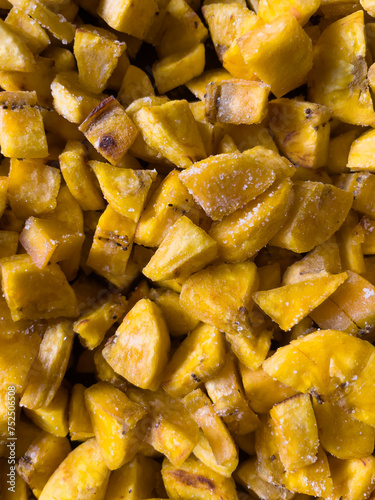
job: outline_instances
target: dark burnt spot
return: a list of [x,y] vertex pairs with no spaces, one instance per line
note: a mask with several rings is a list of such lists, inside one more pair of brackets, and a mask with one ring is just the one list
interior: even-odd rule
[[316,131],[320,130],[319,129],[319,126],[315,126],[312,128]]
[[194,381],[199,383],[200,382],[200,378],[194,373],[192,373],[191,376]]
[[305,111],[305,113],[307,117],[308,119],[309,117],[309,116],[311,113],[311,109],[309,108],[308,107]]
[[112,96],[109,96],[98,104],[98,106],[93,109],[86,118],[85,121],[86,122],[90,120],[91,118],[97,114],[110,103],[110,102],[115,100],[116,99]]
[[104,135],[101,139],[99,144],[99,148],[105,151],[113,148],[116,144],[115,140],[114,139],[111,135]]
[[324,402],[324,401],[321,395],[314,389],[310,391],[312,395],[316,400],[318,404],[323,404]]
[[211,491],[215,489],[215,483],[208,478],[199,474],[192,474],[187,472],[183,470],[178,469],[171,472],[171,476],[172,475],[180,482],[188,486],[192,486],[198,488],[203,485],[207,486]]
[[199,25],[199,24],[196,20],[194,23],[194,28],[197,29]]
[[276,461],[276,456],[274,455],[273,454],[270,458],[270,460],[272,463],[275,459]]
[[242,307],[238,307],[240,308],[238,309],[240,313],[247,314],[248,312],[247,308],[243,306],[240,306]]
[[113,320],[117,320],[117,315],[113,315],[112,318]]

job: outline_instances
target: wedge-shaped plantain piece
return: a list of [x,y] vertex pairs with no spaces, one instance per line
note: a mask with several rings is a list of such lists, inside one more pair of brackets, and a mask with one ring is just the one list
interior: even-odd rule
[[368,425],[355,419],[349,414],[345,413],[341,408],[328,402],[322,403],[313,399],[313,405],[319,431],[319,438],[323,447],[327,452],[336,457],[342,460],[366,457],[370,455],[374,448],[375,428]]
[[76,317],[78,312],[77,305],[77,301],[73,290],[67,281],[65,276],[57,264],[52,264],[41,271],[37,268],[28,255],[18,255],[2,260],[1,266],[2,278],[2,288],[14,321],[25,319],[44,319],[57,318],[61,316],[72,317]]
[[214,327],[203,324],[196,327],[180,345],[174,354],[171,360],[164,371],[163,388],[171,397],[181,397],[185,396],[194,389],[198,387],[201,382],[205,382],[218,373],[224,364],[225,350],[225,345],[222,333]]
[[270,90],[269,86],[259,81],[253,81],[234,79],[225,81],[218,83],[212,83],[207,86],[205,99],[206,111],[206,117],[212,123],[217,122],[221,123],[242,124],[252,124],[260,123],[266,117],[268,109],[268,97]]
[[223,465],[233,473],[238,464],[238,453],[234,442],[227,428],[220,417],[216,413],[210,399],[205,395],[201,389],[196,389],[184,397],[183,401],[186,407],[191,413],[193,417],[203,432],[210,446],[218,464]]
[[93,349],[99,345],[103,340],[107,332],[116,321],[120,320],[125,311],[127,303],[125,297],[120,294],[112,294],[104,301],[96,305],[90,310],[78,318],[73,326],[74,331],[79,334],[81,343],[88,349]]
[[200,204],[208,215],[215,220],[219,220],[242,207],[264,191],[273,183],[276,175],[269,167],[259,162],[252,156],[248,154],[234,153],[212,156],[195,164],[182,172],[179,177],[182,182],[193,196],[196,202]]
[[270,244],[291,250],[298,253],[308,252],[318,245],[329,239],[339,228],[345,219],[351,207],[353,198],[351,194],[332,185],[326,184],[320,182],[304,181],[296,181],[294,184],[294,201],[289,213],[288,220],[279,232],[271,239]]
[[[326,170],[331,174],[349,173],[349,170],[347,167],[349,152],[353,143],[358,137],[362,132],[356,128],[332,138],[329,143],[327,165]],[[355,170],[354,166],[352,170]]]
[[12,208],[17,217],[25,218],[51,211],[56,208],[57,198],[59,192],[61,176],[58,169],[45,165],[42,160],[20,160],[12,157],[10,165],[8,192],[9,201]]
[[24,411],[27,417],[29,417],[38,427],[47,432],[59,437],[63,437],[67,436],[69,428],[68,425],[68,402],[69,396],[67,388],[61,385],[57,391],[53,400],[49,405],[35,409],[24,408]]
[[269,104],[269,127],[273,134],[276,143],[281,153],[296,165],[308,168],[318,168],[327,165],[328,150],[330,135],[330,126],[329,121],[331,114],[330,109],[324,106],[313,103],[284,98],[273,100]]
[[227,216],[223,220],[212,225],[209,234],[218,243],[219,255],[225,260],[231,262],[240,262],[252,257],[271,240],[271,239],[280,229],[287,220],[288,214],[293,202],[293,194],[292,183],[289,179],[285,179],[282,183],[270,188],[242,208]]
[[190,413],[185,407],[180,399],[173,399],[161,389],[154,392],[148,392],[136,393],[130,389],[128,393],[131,399],[139,402],[143,401],[144,406],[149,409],[151,416],[151,421],[146,440],[154,449],[163,454],[176,466],[182,465],[192,452],[199,439],[199,428]]
[[345,122],[360,125],[372,125],[375,120],[374,108],[367,81],[366,46],[364,27],[364,15],[362,11],[358,11],[331,24],[324,30],[317,43],[314,52],[314,65],[309,77],[309,99],[328,107],[333,111],[333,116]]
[[57,112],[70,122],[79,124],[88,116],[91,111],[99,105],[101,100],[100,96],[91,93],[80,84],[78,73],[74,71],[65,71],[57,74],[51,85],[51,91],[53,99],[53,106]]
[[375,288],[371,283],[361,276],[354,272],[348,271],[348,280],[329,298],[346,313],[359,328],[366,330],[372,328],[375,322]]
[[125,394],[120,390],[105,382],[100,382],[86,389],[85,396],[86,405],[92,422],[94,432],[102,453],[105,462],[109,469],[113,470],[117,469],[134,458],[136,452],[143,437],[141,431],[137,425],[146,414],[146,410],[140,405],[129,400]]
[[370,376],[374,369],[375,358],[374,349],[371,344],[345,333],[334,330],[322,330],[307,335],[292,342],[287,346],[281,348],[271,357],[263,363],[263,368],[274,378],[302,392],[309,392],[315,396],[332,403],[336,403],[345,411],[352,414],[354,418],[374,426],[375,418],[374,411],[370,402],[375,389]]
[[198,498],[202,500],[210,499],[215,500],[235,500],[238,498],[235,485],[233,478],[227,478],[216,472],[205,465],[195,458],[189,458],[181,466],[174,466],[165,458],[162,469],[162,475],[165,487],[170,498],[178,498],[181,500],[189,500],[193,498]]
[[103,356],[114,370],[136,386],[146,389],[156,390],[160,384],[166,364],[170,343],[167,327],[161,311],[157,305],[148,299],[142,299],[136,303],[126,316],[114,336],[110,338],[103,350]]
[[49,31],[65,45],[73,41],[75,33],[75,26],[66,20],[63,15],[55,13],[44,5],[43,1],[37,0],[12,0],[12,4],[36,21],[43,27]]
[[300,260],[290,265],[285,271],[283,277],[282,284],[285,285],[304,281],[313,275],[322,271],[327,271],[328,273],[335,274],[342,272],[343,268],[341,261],[338,243],[335,235],[322,244],[317,246],[304,257]]
[[87,265],[94,269],[97,273],[103,276],[117,287],[122,288],[128,283],[128,278],[126,270],[132,247],[136,225],[134,221],[117,213],[111,206],[107,206],[106,210],[102,214],[97,225],[92,245],[87,260]]
[[25,453],[18,462],[17,467],[18,474],[24,479],[31,489],[38,499],[44,487],[52,474],[68,455],[71,451],[71,447],[69,441],[66,437],[58,437],[43,431],[32,443]]
[[[208,70],[203,73],[197,77],[186,83],[186,87],[199,99],[204,102],[206,90],[207,85],[212,82],[219,83],[224,80],[228,80],[232,78],[229,72],[222,68],[218,68],[216,69]],[[224,3],[219,5],[225,5]]]
[[27,377],[34,360],[38,354],[41,339],[37,330],[32,324],[26,325],[18,331],[16,329],[17,322],[12,326],[16,331],[6,334],[5,327],[3,331],[4,319],[2,323],[1,346],[0,365],[2,376],[0,384],[0,388],[5,394],[9,387],[14,386],[17,393],[22,393],[27,383]]
[[49,37],[44,29],[40,25],[39,23],[35,23],[27,14],[16,8],[12,8],[5,19],[5,23],[12,27],[25,42],[33,54],[39,54],[45,50],[51,42]]
[[95,436],[94,434],[89,413],[86,407],[85,396],[86,387],[78,383],[72,387],[69,404],[69,436],[72,441],[84,441]]
[[362,134],[357,138],[352,138],[355,139],[351,144],[347,161],[347,167],[351,170],[358,171],[375,172],[375,164],[373,158],[373,154],[374,148],[373,144],[375,132],[371,129]]
[[250,408],[245,396],[237,367],[232,353],[227,353],[223,359],[225,363],[220,372],[212,376],[205,384],[207,392],[214,405],[215,412],[222,418],[232,435],[243,435],[252,432],[258,426],[258,420],[256,416]]
[[296,390],[281,383],[268,375],[261,367],[255,370],[250,369],[241,363],[240,364],[240,368],[242,380],[246,396],[249,402],[250,407],[257,413],[267,413],[274,405],[283,401],[295,395],[296,394]]
[[270,290],[256,292],[253,296],[255,303],[269,316],[279,325],[282,330],[287,331],[299,322],[303,318],[307,316],[314,308],[318,306],[327,298],[334,293],[337,289],[348,277],[346,272],[335,275],[323,271],[311,276],[307,280],[282,286],[278,288]]
[[23,38],[19,36],[17,30],[8,23],[7,23],[0,19],[0,44],[1,48],[0,53],[0,67],[1,71],[16,71],[29,72],[33,70],[35,60],[32,52]]
[[100,94],[105,88],[107,83],[117,64],[120,57],[126,48],[126,44],[117,40],[115,36],[107,30],[89,25],[82,25],[77,28],[74,41],[74,54],[77,62],[80,84],[94,94]]
[[62,48],[52,44],[49,48],[44,51],[44,56],[52,60],[54,63],[55,72],[58,73],[65,72],[76,71],[77,68],[75,59],[73,53],[68,49]]
[[136,66],[130,65],[127,70],[121,84],[118,94],[118,101],[125,107],[129,106],[133,102],[139,99],[150,96],[155,96],[155,92],[149,77],[145,72]]
[[44,268],[49,262],[54,263],[73,259],[76,255],[80,256],[81,249],[84,238],[83,216],[81,208],[71,194],[67,187],[63,186],[58,194],[56,208],[48,213],[40,214],[40,218],[32,217],[28,218],[24,228],[19,238],[21,243],[31,257],[35,265],[40,268]]
[[197,226],[186,216],[182,215],[169,230],[159,247],[149,262],[143,270],[143,274],[151,280],[156,281],[171,279],[182,275],[186,277],[203,268],[214,261],[217,257],[217,246],[215,241],[201,228]]
[[[255,14],[244,5],[238,2],[229,3],[217,3],[205,4],[202,8],[202,12],[209,28],[211,38],[213,42],[219,60],[222,61],[223,55],[229,48],[234,41],[245,33],[251,30],[259,21]],[[236,18],[236,22],[231,21]]]
[[48,146],[41,112],[37,105],[37,100],[35,91],[31,92],[15,91],[17,92],[0,92],[0,142],[2,153],[5,157],[28,158],[45,158],[48,154]]
[[306,82],[308,73],[312,66],[312,45],[311,41],[298,22],[291,14],[287,13],[279,16],[270,23],[254,28],[236,40],[237,45],[248,69],[253,72],[265,83],[271,87],[271,90],[278,98]]
[[158,61],[153,64],[152,70],[156,86],[160,95],[184,84],[203,73],[205,64],[205,48],[203,43],[199,43],[190,49],[167,56]]
[[316,421],[310,395],[306,394],[300,394],[274,405],[270,412],[271,420],[271,424],[274,430],[280,458],[287,472],[292,472],[302,467],[307,466],[316,462],[319,443],[317,422]]
[[299,21],[302,26],[306,24],[309,19],[317,10],[320,6],[320,0],[313,0],[307,3],[302,0],[274,0],[270,2],[269,0],[259,0],[259,5],[257,15],[262,18],[266,22],[270,22],[281,14],[288,12],[294,16]]
[[92,161],[88,164],[93,170],[97,177],[102,191],[105,198],[113,209],[117,211],[120,215],[127,217],[135,222],[138,221],[144,206],[150,188],[157,175],[156,170],[136,170],[125,168],[117,167],[98,161]]
[[128,0],[120,0],[114,4],[112,0],[100,0],[97,11],[98,15],[103,18],[106,23],[112,28],[123,33],[126,33],[142,40],[145,36],[148,29],[150,27],[155,15],[158,13],[158,4],[153,0],[142,0],[135,4]]
[[336,181],[335,185],[340,188],[353,193],[353,209],[370,217],[371,218],[375,218],[375,201],[372,195],[375,189],[375,175],[367,171],[348,174],[341,174]]
[[149,498],[153,491],[160,475],[160,466],[156,461],[151,458],[140,455],[137,455],[132,461],[124,465],[119,469],[112,473],[108,486],[106,495],[106,499],[119,500],[137,500],[141,498]]
[[103,198],[96,180],[86,160],[87,154],[87,149],[81,142],[73,140],[69,140],[63,152],[59,157],[59,162],[62,175],[69,188],[70,191],[83,210],[103,210],[105,206]]
[[114,165],[118,164],[135,140],[138,133],[137,129],[119,102],[112,96],[103,100],[95,109],[93,109],[78,129],[83,132],[89,141],[102,156]]
[[178,52],[182,52],[193,47],[207,38],[208,32],[201,20],[188,3],[183,0],[171,0],[168,4],[166,10],[166,16],[163,23],[161,39],[156,46],[159,57],[165,57]]
[[249,328],[235,333],[226,333],[226,339],[231,345],[231,349],[241,363],[254,370],[260,367],[262,363],[266,358],[271,346],[271,341],[273,334],[273,329],[263,321],[255,327],[254,326],[251,319]]
[[47,406],[51,403],[59,388],[65,373],[68,363],[73,345],[74,333],[71,322],[67,321],[61,321],[59,322],[50,324],[45,331],[39,350],[38,356],[35,360],[31,370],[25,390],[20,401],[20,405],[30,409],[34,409]]
[[337,500],[341,497],[350,500],[361,500],[367,498],[371,498],[374,489],[375,477],[375,461],[373,456],[367,456],[360,459],[340,460],[333,457],[329,457],[329,465],[331,470],[333,483],[333,490],[331,495],[327,496],[327,500]]
[[104,500],[110,472],[103,459],[99,445],[96,439],[90,439],[73,450],[55,471],[49,479],[40,496],[40,500],[53,500],[56,496],[70,500],[89,500],[94,495],[97,500]]
[[204,144],[204,146],[208,156],[219,153],[218,149],[220,141],[223,135],[223,131],[221,126],[217,123],[212,124],[208,122],[206,118],[205,111],[205,106],[204,102],[200,101],[196,101],[189,104],[194,117],[197,122],[198,128]]
[[261,498],[266,498],[269,500],[289,500],[294,497],[294,493],[280,486],[275,485],[262,479],[257,472],[257,458],[253,457],[241,463],[235,472],[235,478],[245,489]]
[[330,469],[327,457],[321,446],[318,450],[317,460],[312,464],[304,466],[293,472],[288,471],[285,473],[284,480],[285,487],[292,491],[293,491],[303,494],[315,496],[321,496],[324,498],[328,498],[332,491],[332,481]]
[[180,304],[194,316],[202,321],[215,327],[222,331],[232,334],[247,332],[251,335],[249,317],[248,313],[252,306],[252,296],[258,285],[258,279],[256,265],[248,261],[243,263],[233,264],[221,264],[213,265],[192,275],[184,282],[180,296]]
[[150,107],[143,107],[135,113],[133,118],[137,126],[140,130],[145,141],[148,145],[162,154],[165,158],[169,160],[180,168],[185,168],[206,157],[206,152],[195,121],[187,101],[180,100]]
[[181,306],[179,300],[179,293],[165,288],[159,288],[155,289],[151,289],[148,295],[148,297],[156,303],[163,312],[169,332],[171,336],[179,336],[188,334],[198,326],[199,321]]

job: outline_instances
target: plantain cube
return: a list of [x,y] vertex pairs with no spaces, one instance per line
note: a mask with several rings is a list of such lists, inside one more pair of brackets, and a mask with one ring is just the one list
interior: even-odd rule
[[375,135],[372,129],[361,134],[358,138],[354,137],[348,152],[349,154],[347,158],[347,166],[350,170],[359,171],[375,172],[375,164],[373,158],[373,143]]
[[202,324],[196,327],[180,345],[173,356],[166,368],[162,385],[164,390],[172,397],[181,397],[185,396],[194,389],[196,389],[201,382],[205,382],[218,373],[224,365],[225,348],[224,339],[221,332],[214,327]]
[[143,270],[143,274],[150,279],[154,281],[168,280],[180,276],[187,276],[203,268],[214,261],[217,257],[217,246],[215,241],[201,228],[197,226],[186,216],[182,215],[169,230],[159,247]]
[[56,208],[61,176],[58,169],[49,166],[38,160],[19,160],[12,157],[9,175],[8,195],[10,204],[15,214],[19,217],[25,218],[49,212]]
[[113,470],[117,469],[129,461],[133,459],[137,449],[137,444],[141,441],[141,437],[137,440],[136,430],[140,433],[137,427],[138,422],[146,415],[146,410],[140,405],[131,401],[123,392],[110,384],[103,382],[99,382],[86,389],[85,394],[86,405],[92,422],[94,432],[102,453],[105,462],[109,469]]
[[223,259],[229,262],[240,262],[252,257],[271,240],[272,237],[280,230],[287,220],[293,201],[293,196],[292,183],[289,179],[285,179],[282,183],[274,187],[273,186],[243,207],[212,225],[209,234],[218,243],[219,254]]
[[81,142],[73,140],[68,141],[64,150],[59,157],[60,169],[63,177],[70,191],[83,210],[103,210],[105,207],[103,197],[94,174],[87,163],[87,149]]
[[109,206],[108,206],[101,216],[97,225],[92,245],[89,252],[87,263],[96,273],[103,276],[117,287],[122,288],[128,283],[127,266],[133,242],[136,225],[134,221],[126,217],[119,214]]
[[273,170],[262,164],[250,155],[237,153],[212,156],[195,164],[182,172],[179,177],[197,203],[201,205],[209,217],[215,220],[219,220],[241,208],[268,188],[273,182],[276,176]]
[[111,75],[115,69],[119,59],[126,48],[126,44],[117,40],[115,36],[107,30],[89,25],[83,25],[76,29],[74,44],[74,55],[76,59],[78,68],[79,78],[81,85],[89,91],[95,94],[99,94],[104,90]]
[[203,73],[205,64],[205,49],[204,44],[200,43],[189,49],[169,55],[154,63],[152,67],[152,71],[159,94],[163,94],[179,86],[184,84]]
[[22,319],[43,319],[57,318],[61,316],[72,317],[76,317],[78,312],[77,305],[77,300],[73,290],[67,281],[65,276],[57,264],[52,264],[41,270],[33,263],[30,256],[26,255],[18,255],[8,258],[1,263],[2,275],[2,286],[5,297],[12,314],[12,318],[16,321]]
[[235,41],[248,70],[255,73],[259,79],[271,87],[271,90],[278,98],[306,82],[308,73],[312,66],[312,44],[310,39],[298,22],[290,13],[280,15],[270,23],[253,28]]
[[103,356],[116,373],[121,375],[134,385],[146,389],[155,390],[159,387],[167,361],[170,344],[170,340],[166,324],[162,313],[159,307],[148,299],[140,299],[128,313],[113,337],[109,339],[103,350]]
[[300,253],[309,251],[316,246],[322,243],[328,239],[337,231],[344,221],[351,207],[353,199],[352,194],[328,184],[319,182],[305,181],[296,181],[294,184],[294,201],[290,211],[288,219],[286,223],[283,227],[270,241],[271,245],[279,246]]
[[[209,27],[210,35],[218,57],[221,62],[224,54],[234,41],[245,33],[251,30],[256,24],[260,24],[259,20],[254,12],[239,2],[234,3],[206,3],[202,8],[203,15]],[[237,22],[232,22],[234,18]]]
[[250,326],[249,311],[253,308],[252,295],[257,290],[258,280],[256,265],[252,262],[248,261],[243,263],[233,264],[222,263],[210,266],[192,275],[184,282],[180,296],[180,304],[195,317],[206,323],[216,327],[220,330],[230,334],[235,334],[243,332],[247,333],[252,337]]
[[280,152],[296,165],[308,168],[318,168],[327,165],[328,150],[330,135],[330,128],[329,121],[331,114],[330,110],[326,107],[318,104],[283,98],[270,101],[269,106],[269,126]]
[[195,162],[207,157],[206,151],[199,132],[198,126],[190,109],[188,102],[184,100],[178,101],[171,101],[164,104],[156,105],[149,107],[144,106],[135,113],[133,118],[143,137],[147,145],[161,153],[167,159],[180,168],[185,168],[191,165]]
[[33,54],[38,54],[44,51],[48,47],[51,42],[49,37],[44,29],[40,25],[39,23],[35,23],[30,17],[22,11],[16,8],[12,8],[5,19],[5,23],[14,28],[21,38],[26,42],[27,46]]
[[58,73],[51,85],[51,91],[53,99],[53,105],[56,111],[67,120],[73,123],[81,123],[94,108],[100,104],[100,96],[91,93],[80,84],[78,73],[73,71],[64,72]]
[[0,92],[0,142],[2,154],[7,157],[24,158],[43,158],[48,156],[48,146],[41,112],[37,105],[37,100],[35,91],[32,92],[22,91],[14,92]]
[[135,3],[130,0],[100,0],[98,7],[97,12],[111,28],[121,32],[126,33],[142,40],[143,39],[155,16],[158,12],[158,4],[153,0],[139,0]]
[[[104,498],[110,474],[110,471],[106,465],[102,456],[100,447],[96,439],[90,439],[73,450],[53,473],[41,493],[40,500],[48,500],[57,494],[63,495],[67,498],[84,497],[89,487],[90,493],[99,499]],[[68,481],[64,480],[67,476],[71,479]]]
[[133,102],[139,99],[150,96],[155,96],[154,88],[147,74],[137,66],[129,65],[121,84],[118,94],[118,101],[125,107],[129,106]]
[[324,30],[319,39],[314,50],[314,65],[309,77],[309,99],[314,102],[322,104],[330,108],[333,112],[333,116],[347,123],[366,126],[374,124],[375,116],[373,104],[367,80],[366,47],[364,24],[364,11],[357,11],[332,23]]
[[68,455],[71,451],[71,447],[69,441],[66,437],[58,437],[43,430],[32,443],[23,456],[19,460],[17,467],[17,472],[26,482],[38,499],[50,476]]
[[238,80],[226,80],[222,82],[208,85],[206,91],[206,115],[210,122],[228,123],[235,124],[248,124],[259,123],[267,116],[267,111],[268,97],[270,90],[269,86],[259,81]]
[[94,109],[90,113],[80,126],[79,130],[84,133],[86,137],[99,153],[113,165],[118,164],[135,140],[138,133],[137,129],[133,122],[126,113],[124,109],[115,98],[112,96],[105,99]]
[[0,71],[16,71],[29,72],[33,70],[34,64],[34,57],[32,52],[28,46],[26,41],[20,37],[16,29],[8,23],[5,23],[1,18],[0,23],[0,44],[1,48],[0,53]]
[[72,387],[69,404],[69,429],[70,439],[73,441],[84,441],[90,438],[94,437],[90,416],[85,404],[85,393],[86,387],[78,383]]
[[90,161],[89,165],[97,176],[103,194],[110,206],[120,214],[138,223],[138,221],[142,211],[148,194],[153,182],[156,178],[157,174],[156,170],[136,170],[125,168],[116,167],[99,161]]

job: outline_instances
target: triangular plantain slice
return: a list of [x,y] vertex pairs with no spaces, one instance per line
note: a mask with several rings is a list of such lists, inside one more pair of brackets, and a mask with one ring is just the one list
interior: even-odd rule
[[348,277],[346,272],[335,275],[323,271],[308,280],[283,286],[272,290],[260,291],[254,294],[254,300],[258,306],[278,324],[285,331],[289,330],[334,292]]

